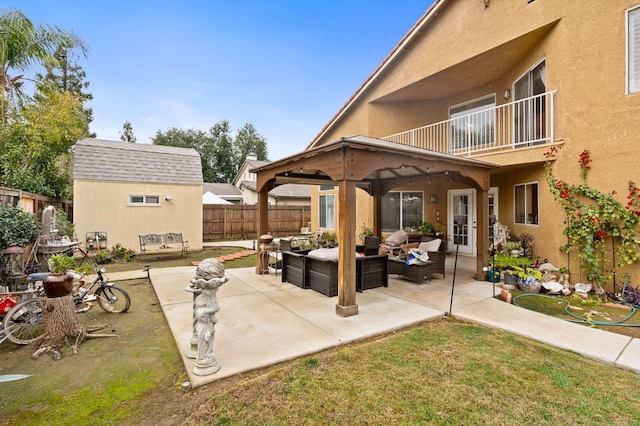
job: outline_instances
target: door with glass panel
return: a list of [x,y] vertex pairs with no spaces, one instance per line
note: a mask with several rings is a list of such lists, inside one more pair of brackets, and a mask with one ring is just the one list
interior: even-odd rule
[[546,134],[546,100],[544,94],[546,90],[545,61],[543,60],[532,68],[514,83],[514,129],[515,133],[514,137],[515,147],[529,146],[545,142]]
[[477,236],[476,229],[476,191],[473,189],[448,190],[448,231],[450,247],[457,249],[460,253],[474,255],[476,254],[476,240]]

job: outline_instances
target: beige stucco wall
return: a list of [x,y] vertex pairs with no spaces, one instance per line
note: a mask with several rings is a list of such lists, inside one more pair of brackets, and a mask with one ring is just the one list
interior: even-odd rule
[[[101,231],[107,233],[107,243],[109,248],[118,243],[129,249],[139,252],[139,243],[138,236],[142,234],[175,232],[183,234],[183,239],[189,241],[190,250],[202,250],[202,185],[172,185],[114,182],[81,181],[77,179],[74,183],[74,221],[76,233],[80,241],[84,243],[87,232]],[[160,202],[159,206],[129,205],[129,195],[159,195]],[[167,196],[173,198],[172,202],[166,200]]]

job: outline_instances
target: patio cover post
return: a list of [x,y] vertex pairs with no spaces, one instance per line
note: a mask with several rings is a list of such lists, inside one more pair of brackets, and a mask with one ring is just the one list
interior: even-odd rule
[[[269,186],[271,185],[263,185],[258,192],[257,213],[257,240],[259,241],[260,236],[264,234],[268,233],[268,193],[270,189]],[[256,273],[259,273],[259,256],[256,256]]]
[[382,228],[382,220],[381,216],[382,204],[382,188],[381,183],[377,182],[372,184],[373,206],[373,235],[381,238]]
[[477,253],[476,260],[477,262],[476,273],[473,278],[479,280],[484,280],[485,274],[483,269],[488,263],[489,240],[488,223],[489,210],[488,203],[489,193],[488,189],[483,188],[479,188],[477,200],[477,228],[476,232],[477,238]]
[[338,224],[338,249],[339,253],[338,268],[338,303],[336,306],[336,314],[343,317],[353,316],[358,314],[358,307],[356,303],[356,270],[355,247],[356,214],[355,210],[356,200],[356,181],[346,180],[342,179],[339,183]]

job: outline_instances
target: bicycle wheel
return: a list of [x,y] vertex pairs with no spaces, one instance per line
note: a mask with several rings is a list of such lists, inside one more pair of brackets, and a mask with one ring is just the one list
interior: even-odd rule
[[98,288],[95,293],[99,306],[105,311],[109,313],[123,313],[128,311],[131,302],[128,293],[123,289],[115,285],[106,285]]
[[4,318],[3,327],[8,339],[14,343],[24,345],[34,342],[40,339],[44,336],[43,311],[46,305],[46,298],[42,297],[38,297],[29,299],[16,305]]

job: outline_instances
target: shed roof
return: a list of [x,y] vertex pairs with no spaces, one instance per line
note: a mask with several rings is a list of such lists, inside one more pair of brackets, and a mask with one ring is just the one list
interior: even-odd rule
[[86,180],[181,184],[202,184],[202,168],[199,154],[194,149],[106,140],[88,138],[78,141],[75,146],[73,178]]

